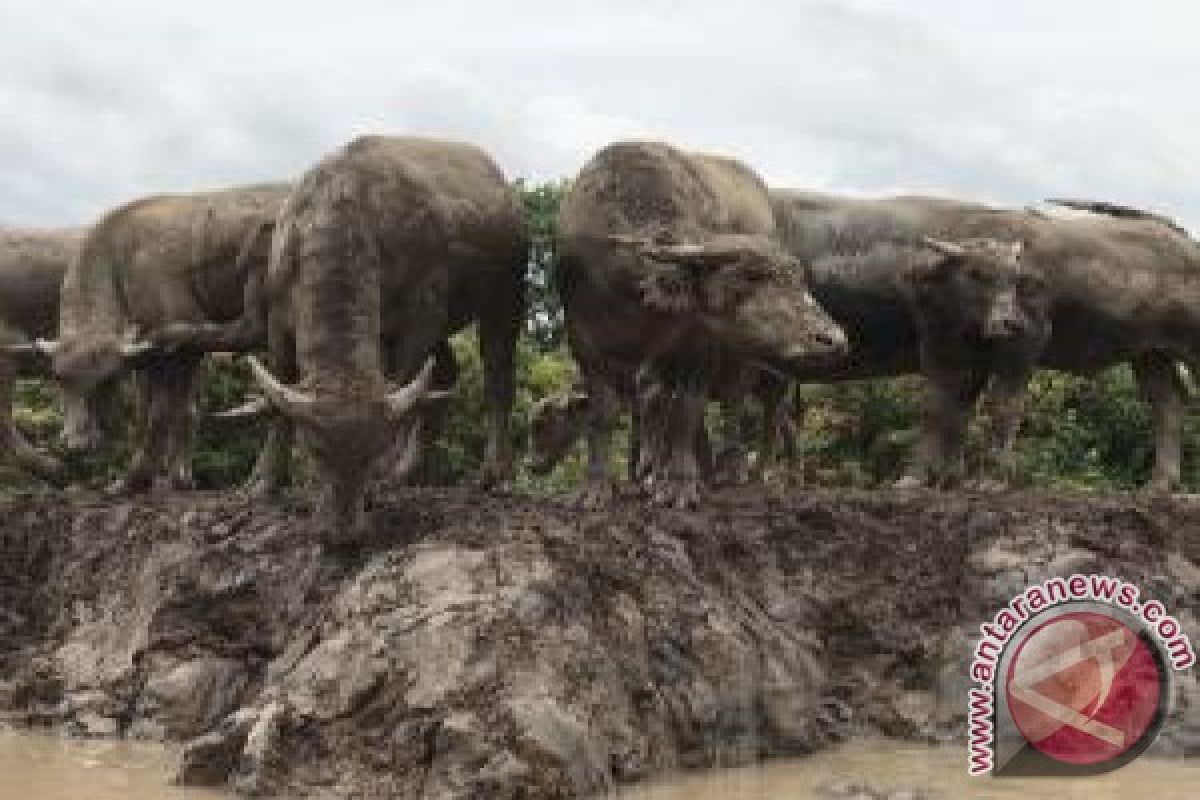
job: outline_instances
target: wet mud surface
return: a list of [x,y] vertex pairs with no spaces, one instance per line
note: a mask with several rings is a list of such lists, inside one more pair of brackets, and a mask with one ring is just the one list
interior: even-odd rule
[[[765,757],[809,754],[840,741],[883,736],[930,742],[960,742],[966,706],[967,670],[977,628],[1025,586],[1052,576],[1095,571],[1134,582],[1178,616],[1194,639],[1200,596],[1200,500],[1130,495],[967,495],[925,492],[724,492],[700,512],[661,511],[625,497],[611,513],[578,512],[556,499],[460,490],[394,489],[376,499],[370,534],[356,546],[335,546],[309,518],[301,495],[278,505],[252,505],[229,493],[160,494],[125,503],[87,494],[26,493],[0,495],[0,719],[14,725],[52,726],[80,735],[184,742],[177,779],[186,784],[223,786],[248,795],[302,797],[579,798],[672,770],[746,764]],[[1200,748],[1194,681],[1184,675],[1158,752],[1189,755]]]

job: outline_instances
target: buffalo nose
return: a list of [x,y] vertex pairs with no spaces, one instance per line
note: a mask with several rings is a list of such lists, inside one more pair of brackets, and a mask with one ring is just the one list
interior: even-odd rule
[[1011,317],[993,320],[989,326],[988,333],[991,338],[1013,338],[1019,335],[1022,331],[1022,325],[1018,319]]
[[836,353],[844,353],[848,348],[848,343],[844,333],[839,329],[829,331],[821,331],[814,334],[813,339],[817,345],[826,350]]

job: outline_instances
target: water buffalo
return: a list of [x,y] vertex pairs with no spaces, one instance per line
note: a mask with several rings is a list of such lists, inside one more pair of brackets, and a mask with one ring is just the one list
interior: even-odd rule
[[600,506],[609,500],[608,456],[618,397],[631,398],[639,448],[631,460],[638,478],[650,487],[657,503],[685,507],[698,501],[704,405],[722,375],[744,364],[789,374],[844,354],[846,340],[840,328],[823,311],[804,286],[803,273],[773,240],[774,222],[765,185],[753,171],[731,158],[687,153],[663,143],[625,142],[604,147],[582,170],[562,204],[555,280],[564,306],[567,338],[581,370],[586,395],[563,401],[587,412],[589,459],[583,504]]
[[921,436],[899,486],[951,486],[964,478],[963,449],[967,425],[977,399],[990,380],[998,411],[992,453],[1006,452],[1015,434],[1000,406],[1019,402],[1029,372],[1050,332],[1043,272],[1031,266],[1026,248],[1036,239],[1041,222],[1034,214],[933,197],[855,198],[789,190],[771,191],[780,238],[790,253],[809,264],[811,291],[848,332],[852,353],[843,362],[807,372],[801,379],[813,382],[886,377],[919,372],[926,380]]
[[[900,239],[894,227],[885,239],[854,239],[852,227],[823,227],[806,215],[801,224],[781,213],[778,234],[796,256],[811,261],[805,273],[812,293],[844,329],[852,346],[844,359],[828,359],[792,373],[791,378],[814,382],[883,377],[923,371],[930,377],[925,434],[902,485],[951,482],[957,475],[963,417],[973,407],[973,397],[963,398],[956,388],[961,373],[1008,374],[1008,364],[1020,370],[1041,341],[1045,315],[1035,301],[1017,293],[1017,285],[1027,280],[1019,243],[974,238],[959,243],[928,238],[910,231],[911,240]],[[781,428],[789,451],[797,450],[780,412],[790,379],[775,373],[741,368],[721,376],[718,394],[724,413],[725,439],[714,467],[716,482],[739,475],[750,428],[744,408],[748,394],[756,396],[763,407],[757,451],[759,467],[771,462]],[[579,394],[544,399],[535,409],[531,442],[540,467],[547,468],[562,456],[583,427],[585,413]],[[793,212],[794,197],[774,194],[775,206]]]
[[[993,428],[979,485],[1000,489],[1011,480],[1011,452],[1019,426],[1024,392],[1033,368],[1041,366],[1087,375],[1128,360],[1154,413],[1156,453],[1151,488],[1166,489],[1179,482],[1179,443],[1183,389],[1176,362],[1195,364],[1200,306],[1190,294],[1200,277],[1200,248],[1178,227],[1158,216],[1107,203],[1072,203],[1097,214],[1072,219],[931,197],[847,198],[808,192],[776,191],[773,198],[783,240],[794,255],[812,262],[810,277],[813,292],[847,330],[853,344],[852,357],[836,369],[812,371],[807,380],[873,377],[920,371],[928,379],[922,435],[902,485],[948,485],[961,478],[964,431],[976,400],[990,384]],[[895,265],[916,254],[910,245],[922,237],[968,238],[1021,243],[1011,259],[960,260],[948,270],[916,271]]]
[[[423,139],[368,136],[358,138],[326,157],[306,174],[281,211],[268,269],[265,292],[271,370],[252,360],[253,371],[268,400],[287,418],[276,426],[264,455],[261,489],[275,489],[286,477],[290,421],[296,424],[316,463],[323,488],[320,509],[346,527],[357,528],[363,488],[377,460],[395,439],[401,438],[412,452],[416,436],[412,413],[432,383],[435,351],[444,356],[446,336],[485,307],[480,327],[493,413],[489,462],[500,475],[509,469],[508,417],[513,393],[513,353],[523,311],[523,276],[528,239],[518,198],[492,160],[471,145]],[[410,384],[392,393],[385,388],[385,370],[390,363],[398,374],[417,373]]]
[[1047,234],[1031,246],[1031,258],[1044,267],[1052,301],[1050,312],[1053,333],[1037,361],[1040,366],[1086,375],[1129,361],[1142,394],[1150,405],[1154,431],[1155,457],[1149,490],[1168,491],[1179,486],[1182,426],[1187,387],[1181,364],[1195,371],[1200,364],[1200,245],[1180,226],[1161,216],[1106,202],[1051,201],[1093,212],[1079,217],[1047,219]]
[[[14,426],[10,415],[17,374],[50,375],[49,366],[38,359],[37,339],[55,336],[58,328],[60,289],[64,275],[83,235],[83,229],[25,231],[0,229],[0,341],[5,345],[0,354],[0,449],[21,467],[44,480],[59,483],[66,478],[63,463],[34,449]],[[70,444],[82,439],[95,442],[99,434],[95,416],[89,412],[88,403],[67,396],[65,404],[63,435]]]
[[67,398],[80,403],[131,369],[141,371],[147,399],[146,418],[131,467],[114,489],[132,491],[146,489],[160,476],[179,487],[190,486],[191,399],[193,380],[204,352],[165,349],[144,337],[147,331],[163,329],[174,323],[223,322],[241,316],[247,276],[267,254],[270,225],[288,190],[287,184],[265,184],[211,192],[145,197],[106,213],[86,234],[62,284],[58,340],[41,341],[41,349],[51,357]]

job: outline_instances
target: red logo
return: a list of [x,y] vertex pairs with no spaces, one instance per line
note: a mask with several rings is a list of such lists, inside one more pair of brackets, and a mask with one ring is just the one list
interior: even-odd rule
[[1166,684],[1162,666],[1149,643],[1137,632],[1119,620],[1102,613],[1079,611],[1056,616],[1038,627],[1022,641],[1009,666],[1006,685],[1008,705],[1013,723],[1031,746],[1053,760],[1069,765],[1098,765],[1121,757],[1153,736]]

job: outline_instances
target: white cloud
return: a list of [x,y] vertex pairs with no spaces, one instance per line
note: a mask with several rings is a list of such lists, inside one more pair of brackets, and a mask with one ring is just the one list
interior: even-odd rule
[[291,176],[360,131],[438,134],[475,141],[493,153],[511,174],[541,179],[573,174],[596,148],[613,139],[647,135],[742,156],[775,183],[865,191],[930,190],[1014,204],[1067,193],[1153,206],[1200,228],[1200,163],[1191,152],[1200,126],[1200,105],[1192,99],[1200,10],[1168,0],[1145,0],[1134,7],[1111,0],[1010,1],[1002,4],[895,0],[731,2],[488,3],[453,0],[417,4],[362,0],[333,6],[268,0],[180,5],[138,0],[63,0],[55,4],[9,3],[0,8],[0,220],[18,224],[75,223],[139,194]]

